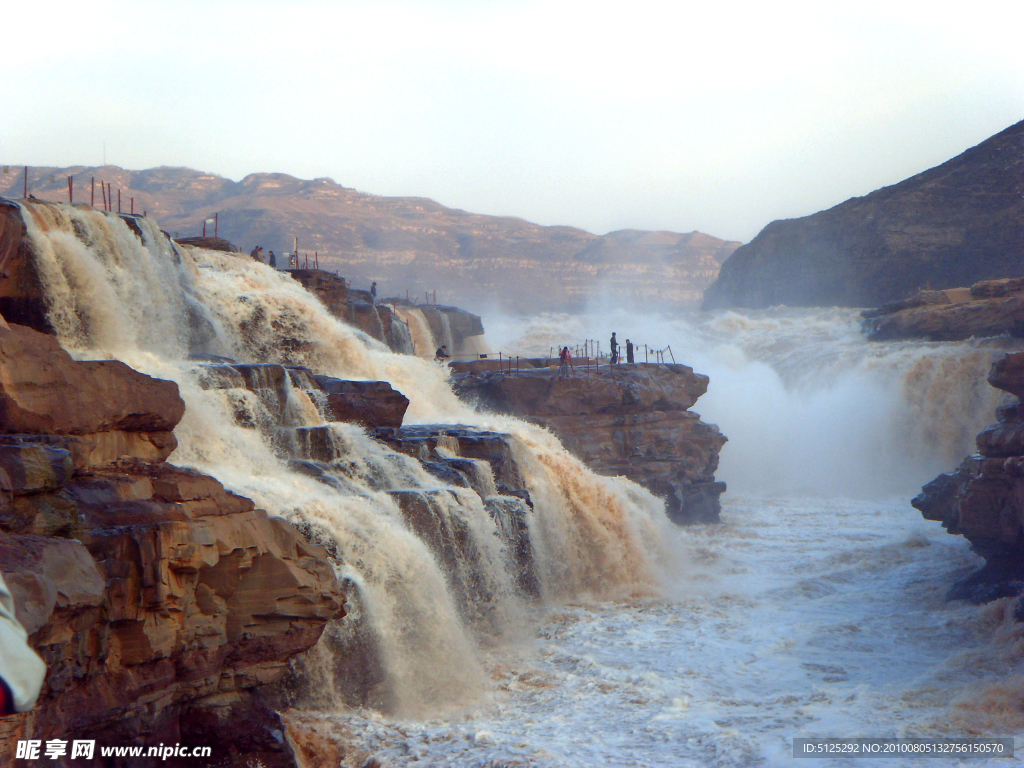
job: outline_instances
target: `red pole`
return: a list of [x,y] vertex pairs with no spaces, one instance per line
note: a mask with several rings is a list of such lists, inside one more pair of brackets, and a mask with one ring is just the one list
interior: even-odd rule
[[131,214],[134,214],[134,200],[133,196],[130,200],[130,206]]
[[111,183],[107,183],[107,190],[108,210],[113,211],[113,206],[112,187]]
[[91,176],[91,200],[90,205],[94,207],[95,203],[95,178]]
[[120,215],[121,211],[121,191],[119,188],[118,195],[118,199],[117,197],[118,203],[118,212]]
[[73,205],[73,187],[72,176],[68,176],[69,203]]
[[106,194],[106,187],[105,183],[101,182],[101,192],[103,196],[103,209],[107,211]]
[[203,235],[202,235],[205,239],[206,235],[206,221],[204,218],[203,227]]
[[318,251],[315,251],[315,269],[318,269]]

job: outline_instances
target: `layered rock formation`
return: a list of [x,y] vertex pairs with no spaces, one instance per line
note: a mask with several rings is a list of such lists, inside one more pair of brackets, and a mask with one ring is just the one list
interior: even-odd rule
[[1005,278],[979,282],[968,288],[959,288],[941,291],[921,291],[908,299],[863,312],[865,332],[870,340],[923,339],[931,341],[953,341],[979,337],[1011,336],[1017,338],[1024,337],[1024,278]]
[[343,615],[344,597],[324,551],[306,541],[292,525],[255,508],[251,501],[228,492],[214,478],[163,463],[175,444],[172,431],[185,410],[174,383],[152,379],[118,362],[75,362],[51,337],[22,326],[0,327],[0,565],[32,644],[47,663],[48,673],[37,707],[28,713],[0,719],[0,755],[14,755],[17,739],[94,739],[106,745],[213,744],[215,755],[205,764],[287,766],[295,764],[276,713],[261,700],[259,689],[282,678],[289,660],[315,644],[328,621]]
[[927,519],[940,521],[951,534],[962,535],[970,541],[972,549],[986,559],[985,566],[953,587],[948,595],[953,599],[966,599],[979,602],[1024,593],[1024,401],[1024,353],[1012,353],[993,364],[988,380],[995,387],[1009,393],[1015,400],[997,409],[997,423],[984,431],[977,438],[978,454],[968,457],[954,473],[941,475],[923,488],[922,493],[911,502]]
[[[320,265],[348,276],[351,283],[366,287],[376,280],[382,292],[420,297],[436,290],[442,303],[476,307],[481,301],[509,312],[578,311],[603,290],[614,296],[619,304],[637,301],[647,308],[697,304],[704,289],[716,278],[721,262],[740,245],[697,232],[685,233],[622,230],[599,236],[568,226],[542,226],[511,217],[487,216],[451,209],[425,198],[384,198],[345,188],[328,179],[302,180],[283,174],[253,174],[238,182],[184,168],[156,168],[138,172],[111,167],[30,168],[29,190],[42,200],[67,201],[66,176],[73,175],[79,186],[93,176],[113,184],[176,236],[199,235],[204,219],[219,213],[219,234],[248,250],[257,244],[279,253],[292,250],[293,237],[297,237],[300,251],[319,252]],[[21,175],[0,176],[0,195],[21,195]]]
[[805,218],[771,222],[752,242],[737,249],[723,265],[717,281],[705,292],[704,308],[790,306],[875,306],[899,300],[922,288],[941,290],[985,280],[1024,275],[1024,263],[1019,258],[1024,246],[1024,122],[1020,122],[948,162],[903,181]]
[[620,365],[593,373],[577,369],[574,376],[559,379],[551,368],[524,370],[511,374],[486,370],[487,364],[463,364],[452,378],[458,396],[495,411],[515,415],[551,429],[573,453],[599,474],[626,476],[666,499],[668,515],[677,523],[716,522],[719,518],[719,498],[726,485],[714,479],[719,453],[726,440],[715,425],[706,424],[689,409],[707,389],[708,378],[683,365],[651,364]]

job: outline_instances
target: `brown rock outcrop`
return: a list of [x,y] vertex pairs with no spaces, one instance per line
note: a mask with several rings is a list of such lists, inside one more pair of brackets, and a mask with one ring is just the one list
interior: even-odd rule
[[1017,400],[996,410],[997,423],[984,431],[977,438],[978,454],[968,457],[954,473],[941,475],[925,486],[912,503],[926,519],[938,521],[952,534],[962,535],[971,542],[971,548],[987,560],[984,567],[957,584],[950,591],[949,598],[983,602],[1001,597],[1020,594],[1024,589],[1024,404],[1020,399],[1024,394],[1024,353],[1013,353],[994,363],[988,379],[992,385],[1015,396]]
[[270,414],[281,424],[287,421],[288,388],[295,387],[310,393],[314,400],[321,401],[323,417],[329,421],[357,422],[369,427],[400,427],[410,401],[387,382],[375,381],[350,381],[313,373],[307,368],[274,364],[215,363],[206,367],[202,385],[207,389],[243,388],[258,394]]
[[863,312],[865,332],[870,340],[923,339],[934,341],[964,340],[973,337],[993,337],[1007,335],[1018,338],[1024,337],[1024,278],[1008,278],[978,282],[969,288],[959,288],[940,291],[921,291],[905,300]]
[[260,698],[259,688],[282,678],[289,660],[315,644],[328,621],[342,614],[345,599],[324,550],[308,543],[291,524],[268,515],[209,476],[162,463],[165,455],[136,450],[154,435],[165,435],[173,449],[173,429],[184,410],[175,384],[147,377],[117,362],[75,362],[48,336],[14,325],[0,335],[0,541],[0,565],[32,644],[47,663],[48,674],[37,706],[30,712],[0,719],[0,755],[13,755],[17,739],[95,739],[102,745],[192,744],[214,746],[213,759],[190,764],[249,765],[257,757],[266,768],[295,765],[278,717]]
[[573,453],[599,474],[626,476],[666,499],[668,515],[677,523],[717,522],[720,508],[719,497],[726,485],[713,479],[720,451],[726,440],[715,425],[704,424],[698,415],[688,410],[707,389],[708,378],[683,365],[622,365],[596,373],[577,371],[576,375],[562,380],[549,369],[521,371],[519,375],[506,375],[499,372],[457,373],[452,377],[457,394],[492,410],[515,415],[551,429]]
[[392,387],[388,382],[372,381],[348,381],[326,376],[314,376],[314,380],[327,395],[327,417],[329,421],[359,422],[369,427],[401,427],[405,413],[409,405],[409,399]]

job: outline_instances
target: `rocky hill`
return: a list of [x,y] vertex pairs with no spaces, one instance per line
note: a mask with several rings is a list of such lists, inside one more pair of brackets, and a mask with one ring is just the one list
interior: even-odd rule
[[949,161],[899,183],[807,217],[771,222],[754,240],[735,251],[722,267],[718,280],[706,291],[704,308],[789,306],[876,306],[903,298],[922,288],[941,289],[967,285],[986,279],[1024,276],[1024,122],[1018,123]]
[[[380,296],[419,296],[436,290],[439,303],[467,306],[496,305],[509,312],[564,311],[579,309],[595,298],[667,307],[696,303],[717,275],[721,263],[740,245],[703,234],[623,230],[600,236],[567,226],[541,226],[516,218],[481,215],[449,208],[428,199],[374,196],[346,188],[329,179],[302,180],[283,174],[253,174],[238,182],[189,169],[164,167],[133,172],[112,166],[74,168],[29,168],[29,192],[42,200],[68,201],[67,176],[73,175],[76,202],[90,202],[90,178],[96,178],[96,206],[101,205],[100,180],[110,184],[115,210],[119,190],[122,210],[148,211],[173,235],[192,236],[202,233],[203,220],[218,214],[218,234],[248,250],[258,244],[279,254],[292,251],[295,236],[301,255],[319,253],[319,267],[340,272],[355,287],[368,288],[371,281],[378,281]],[[8,166],[0,178],[0,196],[22,196],[23,169]]]

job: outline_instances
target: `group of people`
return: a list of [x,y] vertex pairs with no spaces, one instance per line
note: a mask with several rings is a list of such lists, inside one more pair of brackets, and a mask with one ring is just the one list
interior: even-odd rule
[[[619,346],[616,336],[616,332],[613,332],[610,341],[610,363],[613,365],[620,363]],[[634,346],[631,341],[627,338],[625,347],[626,351],[626,364],[634,364]]]
[[[567,346],[563,346],[559,354],[559,377],[563,378],[569,375],[572,356],[571,352]],[[610,364],[615,365],[620,363],[620,346],[617,340],[616,332],[613,332],[610,341]],[[630,339],[627,339],[625,344],[626,364],[634,364],[634,346]]]
[[250,255],[253,259],[261,263],[266,263],[272,268],[277,269],[277,262],[275,253],[271,250],[266,261],[263,257],[264,249],[258,245],[251,251]]

